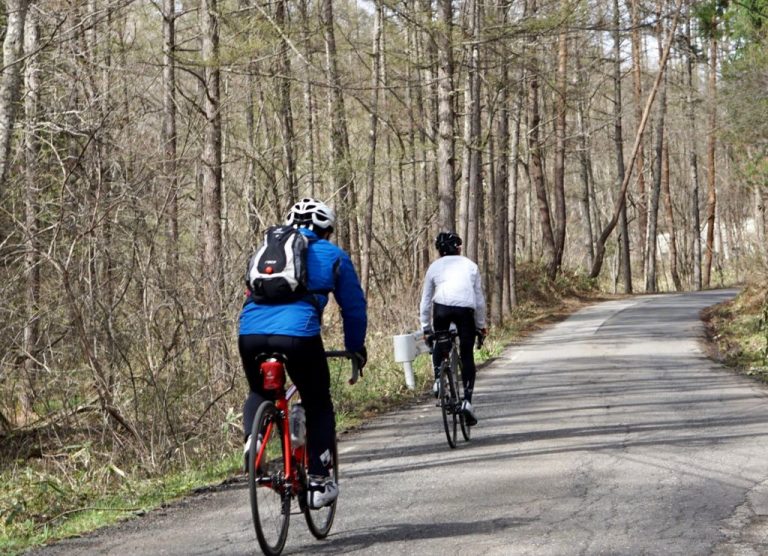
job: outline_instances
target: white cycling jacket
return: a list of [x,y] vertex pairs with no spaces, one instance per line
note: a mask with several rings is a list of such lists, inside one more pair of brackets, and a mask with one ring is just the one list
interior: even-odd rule
[[432,263],[428,269],[425,278],[420,306],[420,320],[422,328],[430,326],[432,302],[448,306],[474,308],[475,327],[484,329],[486,325],[486,315],[485,300],[482,287],[482,282],[477,264],[462,255],[448,255],[441,257]]

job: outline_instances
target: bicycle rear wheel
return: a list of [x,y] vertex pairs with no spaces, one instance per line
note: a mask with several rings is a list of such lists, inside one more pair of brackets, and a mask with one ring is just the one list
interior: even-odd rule
[[[333,501],[330,505],[316,509],[311,509],[308,504],[305,491],[301,496],[301,506],[304,513],[309,531],[318,539],[323,539],[328,535],[332,526],[336,511],[337,499]],[[329,469],[330,473],[330,478],[338,484],[338,470],[339,468],[337,447],[335,435],[334,438],[332,452],[332,464]],[[308,469],[308,460],[305,463],[305,469]],[[307,485],[309,480],[307,476]]]
[[285,474],[285,447],[283,441],[283,422],[279,411],[271,401],[265,401],[258,407],[252,430],[252,439],[248,457],[248,472],[251,508],[253,520],[259,544],[265,555],[276,556],[282,552],[286,541],[289,526],[291,501]]
[[460,358],[455,351],[452,354],[452,361],[453,375],[456,386],[457,400],[456,409],[459,415],[459,419],[462,435],[466,441],[470,441],[471,428],[468,424],[465,416],[461,408],[464,398],[463,371]]
[[458,414],[456,407],[457,394],[455,388],[455,384],[449,367],[445,363],[441,366],[440,373],[439,395],[445,431],[450,448],[456,448],[458,421]]

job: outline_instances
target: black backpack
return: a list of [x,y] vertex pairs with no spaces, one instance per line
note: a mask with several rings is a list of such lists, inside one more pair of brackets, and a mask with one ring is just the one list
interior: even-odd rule
[[284,303],[298,300],[309,294],[306,257],[309,239],[291,226],[274,226],[267,230],[263,244],[249,260],[245,280],[251,299],[258,303]]

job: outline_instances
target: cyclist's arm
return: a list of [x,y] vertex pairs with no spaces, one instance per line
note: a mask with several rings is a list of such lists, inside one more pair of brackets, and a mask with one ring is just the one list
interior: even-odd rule
[[474,315],[476,328],[481,329],[486,328],[486,305],[482,285],[482,281],[479,271],[474,273],[473,272],[474,284],[474,288],[475,310]]
[[434,281],[432,275],[432,267],[430,267],[425,277],[420,305],[420,323],[423,329],[430,327],[431,323],[431,311],[434,292]]
[[367,325],[366,301],[357,274],[347,253],[342,252],[336,263],[335,273],[334,296],[340,308],[342,317],[346,349],[351,352],[359,352],[365,344]]

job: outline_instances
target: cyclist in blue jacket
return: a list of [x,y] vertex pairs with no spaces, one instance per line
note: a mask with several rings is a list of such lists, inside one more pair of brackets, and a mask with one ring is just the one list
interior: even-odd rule
[[331,503],[338,495],[338,485],[328,478],[335,430],[335,417],[330,388],[330,373],[321,336],[321,317],[331,291],[339,306],[342,317],[346,350],[354,354],[361,369],[367,361],[365,342],[367,323],[366,301],[358,278],[348,253],[329,241],[335,221],[335,212],[323,202],[306,198],[292,206],[285,224],[294,226],[309,239],[307,258],[308,290],[313,293],[299,300],[282,304],[259,304],[249,297],[240,314],[238,345],[250,391],[243,408],[245,443],[244,451],[247,455],[251,440],[249,435],[257,409],[265,397],[256,356],[262,353],[280,352],[287,356],[286,371],[298,389],[306,412],[310,484],[310,507],[320,507]]

